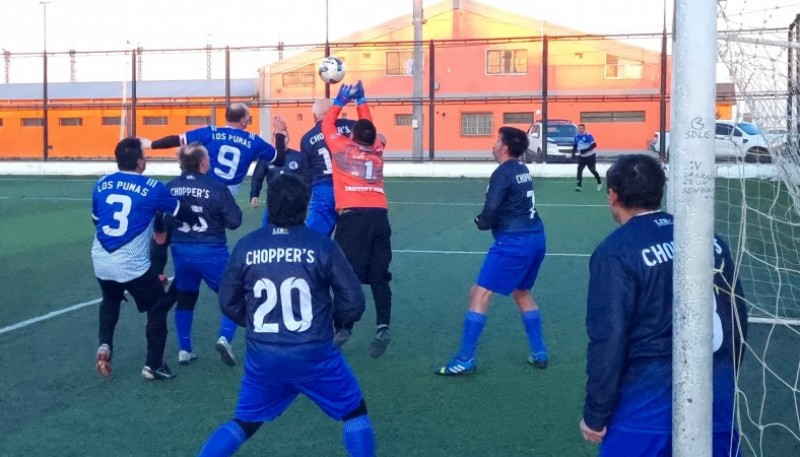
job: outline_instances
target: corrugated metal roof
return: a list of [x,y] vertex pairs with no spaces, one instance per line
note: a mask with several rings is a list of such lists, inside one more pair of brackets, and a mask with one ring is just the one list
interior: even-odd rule
[[[137,98],[147,98],[151,97],[166,98],[211,97],[225,97],[225,80],[166,80],[164,81],[137,81]],[[48,84],[48,98],[52,100],[91,99],[120,99],[123,85],[122,81],[102,81],[100,82],[60,82]],[[42,83],[23,83],[21,84],[0,84],[0,100],[42,100]],[[257,79],[231,79],[230,91],[232,97],[252,97],[256,96]],[[131,86],[129,81],[126,88],[127,96],[131,97]]]

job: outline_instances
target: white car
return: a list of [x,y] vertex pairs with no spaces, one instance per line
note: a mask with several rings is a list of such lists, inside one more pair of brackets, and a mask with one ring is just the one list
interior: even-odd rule
[[[764,133],[753,123],[717,120],[715,127],[715,154],[716,158],[744,160],[749,163],[771,163],[770,147],[777,147],[772,137]],[[650,142],[650,146],[653,151],[659,152],[660,142],[660,132],[655,132],[654,137]],[[669,155],[670,137],[670,132],[666,132],[666,151]]]
[[542,121],[534,122],[529,128],[527,133],[529,141],[529,147],[525,154],[525,160],[528,164],[535,160],[538,163],[557,161],[568,161],[573,159],[572,152],[575,137],[578,133],[577,128],[572,122],[565,120],[547,120],[547,147],[543,149],[541,134],[543,127]]

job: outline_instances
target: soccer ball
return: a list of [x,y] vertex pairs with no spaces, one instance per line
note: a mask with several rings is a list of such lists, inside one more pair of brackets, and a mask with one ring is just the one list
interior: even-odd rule
[[328,84],[334,84],[339,82],[345,77],[345,67],[344,63],[341,59],[334,57],[326,57],[320,62],[318,72],[321,79]]

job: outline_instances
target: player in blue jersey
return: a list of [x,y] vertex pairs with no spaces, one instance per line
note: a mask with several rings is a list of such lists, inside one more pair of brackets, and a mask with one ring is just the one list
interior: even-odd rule
[[[318,232],[328,236],[332,234],[338,218],[336,210],[333,186],[331,152],[320,127],[325,114],[332,108],[332,102],[326,98],[315,102],[312,108],[315,124],[301,139],[301,152],[305,158],[312,181],[311,197],[306,225]],[[349,137],[355,121],[346,119],[337,119],[335,124],[339,133],[345,137]]]
[[528,147],[527,135],[521,130],[511,127],[500,127],[492,152],[499,165],[492,174],[486,193],[486,200],[481,214],[474,219],[479,230],[491,230],[495,241],[487,254],[477,280],[470,293],[469,309],[465,319],[461,348],[447,364],[436,371],[439,375],[452,376],[476,373],[475,356],[479,337],[484,327],[490,299],[495,292],[504,295],[512,294],[520,313],[528,338],[530,353],[527,361],[538,368],[547,368],[548,354],[543,338],[540,312],[531,292],[545,255],[545,238],[544,225],[536,210],[532,176],[520,158]]
[[230,456],[265,423],[277,418],[301,392],[312,400],[330,417],[343,422],[345,446],[350,456],[374,457],[376,444],[365,402],[356,378],[333,342],[333,319],[348,323],[358,322],[365,308],[365,299],[358,279],[343,253],[335,242],[303,225],[308,202],[308,190],[295,174],[279,174],[268,184],[267,195],[268,225],[242,238],[234,249],[224,275],[219,295],[220,307],[225,314],[247,330],[247,348],[244,374],[234,419],[222,425],[214,432],[201,451],[200,456]]
[[[250,195],[252,208],[256,209],[260,206],[259,197],[264,183],[269,181],[279,174],[286,173],[298,174],[309,189],[311,185],[311,180],[306,161],[303,155],[300,151],[286,148],[284,165],[281,167],[259,160],[254,170],[251,182],[251,188]],[[284,134],[276,132],[275,139],[276,150],[286,146],[289,138]],[[262,225],[266,225],[267,213],[265,210],[263,217]]]
[[92,203],[92,215],[96,228],[92,251],[94,271],[103,294],[99,312],[99,347],[97,351],[96,367],[101,376],[110,378],[114,334],[125,290],[134,298],[138,311],[147,313],[146,337],[147,341],[147,359],[141,374],[147,379],[168,379],[175,376],[162,359],[167,335],[167,316],[171,303],[165,300],[163,287],[151,265],[148,251],[155,212],[167,213],[191,224],[197,223],[198,219],[188,206],[182,205],[159,181],[142,176],[146,166],[146,160],[140,139],[128,138],[119,142],[114,151],[119,172],[101,177],[94,189]]
[[252,120],[248,107],[242,103],[235,103],[226,109],[226,127],[208,126],[189,131],[183,134],[168,136],[155,141],[142,140],[145,146],[155,149],[172,148],[198,141],[208,149],[211,166],[210,174],[224,184],[228,186],[234,196],[238,195],[242,182],[246,176],[253,161],[262,160],[282,166],[284,158],[273,146],[254,133],[250,133],[245,130],[248,124]]
[[602,182],[599,174],[596,169],[596,150],[597,144],[592,134],[587,132],[584,124],[578,124],[578,134],[575,138],[573,144],[573,150],[572,152],[573,158],[577,153],[578,157],[577,180],[576,191],[580,192],[582,189],[582,177],[584,168],[588,168],[597,181],[597,191],[602,190]]
[[[229,257],[227,245],[226,230],[234,230],[242,224],[242,212],[226,186],[206,174],[210,168],[208,152],[200,143],[191,143],[180,148],[178,155],[182,174],[167,185],[172,195],[178,198],[198,215],[199,222],[194,225],[174,221],[171,247],[175,272],[174,282],[177,293],[177,303],[175,318],[179,348],[178,363],[189,364],[196,358],[192,348],[191,331],[195,305],[198,299],[201,281],[205,281],[209,288],[216,292]],[[223,315],[216,347],[226,365],[234,366],[235,360],[229,344],[236,330],[236,324]],[[169,225],[171,221],[167,220],[165,224]]]
[[[601,443],[600,455],[606,457],[623,456],[627,457],[671,455],[672,399],[673,245],[673,216],[660,210],[666,179],[658,160],[645,155],[627,155],[617,160],[607,172],[606,180],[609,206],[614,219],[620,224],[596,249],[591,257],[586,322],[588,337],[586,399],[580,429],[587,440]],[[714,294],[707,306],[714,311],[713,358],[713,457],[739,456],[739,438],[735,426],[735,381],[747,327],[747,312],[741,286],[734,273],[735,268],[729,248],[719,237],[715,237],[714,248]]]

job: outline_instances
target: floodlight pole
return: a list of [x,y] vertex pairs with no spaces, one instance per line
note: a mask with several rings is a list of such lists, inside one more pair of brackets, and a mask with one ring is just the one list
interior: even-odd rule
[[423,87],[422,63],[423,15],[423,11],[422,0],[414,0],[413,5],[414,45],[412,66],[413,82],[413,96],[412,123],[413,135],[412,156],[414,161],[423,161],[423,156],[422,150],[423,146],[423,109],[422,105]]
[[714,189],[716,172],[714,148],[715,138],[715,111],[716,85],[717,37],[717,0],[676,0],[675,46],[673,51],[674,111],[670,149],[670,174],[673,182],[675,199],[673,303],[673,396],[672,443],[674,457],[712,456],[713,354],[713,335],[712,328],[715,310],[713,295],[714,243]]
[[51,2],[47,1],[41,1],[39,2],[43,7],[43,116],[42,120],[43,130],[43,160],[47,162],[49,155],[49,143],[48,120],[48,69],[47,46],[47,5]]

